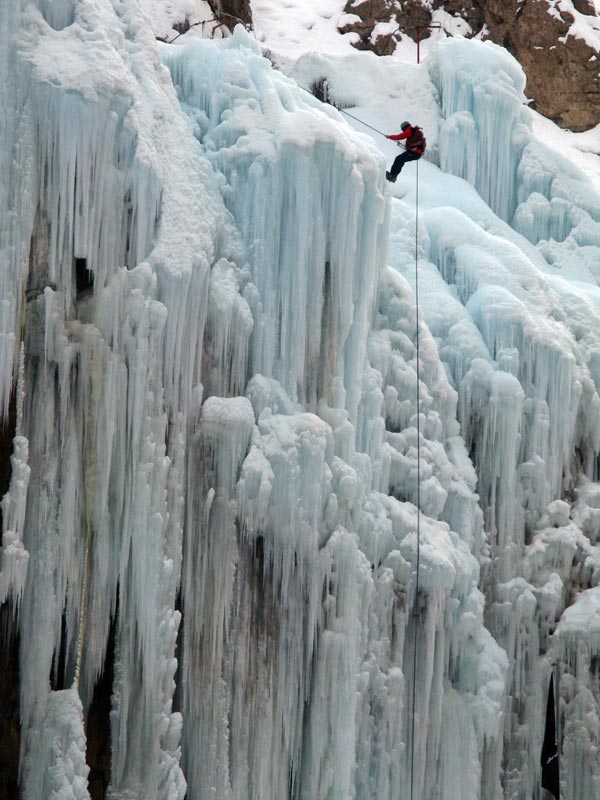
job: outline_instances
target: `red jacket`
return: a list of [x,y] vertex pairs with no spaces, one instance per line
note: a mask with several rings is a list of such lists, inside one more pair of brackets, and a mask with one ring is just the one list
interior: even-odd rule
[[[406,149],[417,154],[422,155],[426,146],[426,141],[421,130],[418,126],[408,126],[402,133],[386,137],[391,140],[398,141],[406,139]],[[413,141],[410,140],[412,136]]]

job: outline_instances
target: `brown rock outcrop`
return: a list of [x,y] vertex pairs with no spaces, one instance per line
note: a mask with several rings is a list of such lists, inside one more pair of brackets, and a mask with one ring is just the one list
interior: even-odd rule
[[[421,25],[427,25],[431,20],[431,12],[421,4],[421,0],[361,0],[348,0],[344,12],[360,17],[360,21],[349,22],[340,28],[341,33],[359,33],[360,39],[355,45],[357,49],[374,51],[377,55],[388,55],[394,52],[396,41],[403,36],[416,37],[416,28]],[[399,29],[397,33],[381,36],[372,42],[371,36],[374,26],[380,22],[388,22],[393,18]],[[428,32],[423,32],[422,38],[426,38]]]
[[596,16],[596,11],[592,0],[573,0],[573,5],[576,11],[583,14],[592,16]]
[[[234,28],[238,19],[246,26],[252,26],[252,16],[250,0],[209,0],[209,4],[215,13],[215,15],[222,14],[224,17],[224,21],[227,27]],[[231,24],[228,24],[227,16],[229,15]]]
[[581,131],[600,123],[600,89],[598,53],[583,40],[567,35],[574,18],[564,11],[560,16],[549,15],[547,0],[531,0],[520,3],[516,0],[489,0],[485,4],[484,18],[489,30],[489,38],[507,48],[520,62],[527,76],[526,94],[532,99],[534,108],[563,127]]
[[[475,35],[486,25],[486,38],[507,48],[521,64],[527,76],[527,94],[534,108],[560,125],[575,131],[585,130],[600,123],[600,62],[598,52],[582,39],[568,34],[574,19],[568,12],[550,14],[549,0],[434,0],[432,7],[465,19]],[[409,36],[416,40],[416,27],[432,21],[430,7],[417,0],[348,0],[345,11],[360,17],[360,21],[347,24],[340,31],[359,33],[360,41],[355,45],[360,49],[369,49],[380,55],[388,54],[394,51],[394,37],[384,35],[372,42],[371,35],[376,24],[395,19],[400,30],[396,36]],[[574,0],[574,7],[579,13],[592,17],[597,16],[594,5],[588,0]],[[427,31],[421,31],[421,39],[429,35]]]

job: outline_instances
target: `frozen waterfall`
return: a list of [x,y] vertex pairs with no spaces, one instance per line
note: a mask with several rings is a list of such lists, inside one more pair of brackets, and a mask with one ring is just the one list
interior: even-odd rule
[[[418,73],[437,115],[439,137],[431,142],[444,172],[423,159],[419,221],[413,195],[391,200],[379,147],[270,64],[255,39],[238,27],[231,38],[159,44],[139,3],[129,0],[18,0],[0,7],[0,70],[0,318],[0,389],[4,426],[0,584],[5,651],[18,642],[19,782],[25,800],[396,800],[412,779],[417,800],[530,800],[538,797],[547,682],[554,662],[560,672],[563,784],[568,800],[600,799],[600,768],[597,764],[600,492],[597,464],[600,447],[600,196],[566,157],[558,158],[531,133],[521,68],[500,48],[459,39],[441,43]],[[414,307],[415,231],[422,294],[420,309]],[[421,514],[419,592],[416,598],[417,515]],[[421,509],[416,509],[419,453]]]

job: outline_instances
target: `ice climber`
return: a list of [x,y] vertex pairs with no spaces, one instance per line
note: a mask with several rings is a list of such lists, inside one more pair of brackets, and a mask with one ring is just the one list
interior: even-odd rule
[[401,123],[402,133],[393,135],[387,135],[386,138],[394,141],[406,140],[405,151],[396,157],[390,171],[386,171],[386,177],[388,181],[395,182],[397,177],[405,163],[417,160],[421,157],[426,147],[426,140],[420,127],[412,125],[407,120]]

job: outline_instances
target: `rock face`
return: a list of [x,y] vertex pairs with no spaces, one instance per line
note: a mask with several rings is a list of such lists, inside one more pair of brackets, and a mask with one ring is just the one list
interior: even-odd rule
[[[569,30],[575,19],[569,12],[548,13],[548,4],[544,1],[520,3],[516,0],[491,0],[485,4],[484,18],[490,32],[489,38],[505,46],[521,63],[528,78],[527,95],[533,99],[533,107],[562,126],[578,131],[592,127],[600,122],[600,90],[598,53],[583,40],[569,34]],[[595,11],[586,0],[580,0],[574,5],[580,12],[596,16]]]
[[[429,9],[425,8],[419,0],[406,0],[402,3],[395,0],[354,0],[348,0],[345,10],[348,14],[357,15],[361,19],[344,25],[340,30],[344,33],[353,32],[359,33],[360,39],[355,45],[357,49],[366,50],[371,50],[378,55],[388,55],[394,52],[397,40],[403,33],[415,39],[417,26],[426,25],[431,21],[431,13]],[[395,22],[400,30],[395,35],[392,29],[389,34],[380,35],[376,38],[372,36],[374,27],[378,22]]]
[[235,27],[236,20],[240,20],[246,25],[251,25],[252,21],[252,16],[250,4],[250,0],[209,0],[209,4],[216,14],[230,15],[231,19],[232,25],[227,27]]
[[[598,52],[592,45],[572,34],[572,26],[576,21],[581,31],[587,26],[600,28],[598,17],[592,0],[573,0],[575,14],[561,10],[548,0],[435,0],[431,3],[420,0],[348,0],[345,11],[361,19],[347,24],[340,30],[359,33],[360,41],[355,45],[360,49],[369,49],[381,55],[393,52],[396,39],[403,34],[415,39],[417,27],[432,22],[432,10],[440,9],[467,22],[473,35],[479,34],[485,26],[483,37],[506,47],[522,65],[527,76],[527,94],[534,108],[563,127],[578,131],[585,130],[600,123],[600,64]],[[395,21],[401,31],[393,36],[387,34],[373,39],[373,29],[377,23]],[[420,37],[425,38],[430,34],[424,29]]]

